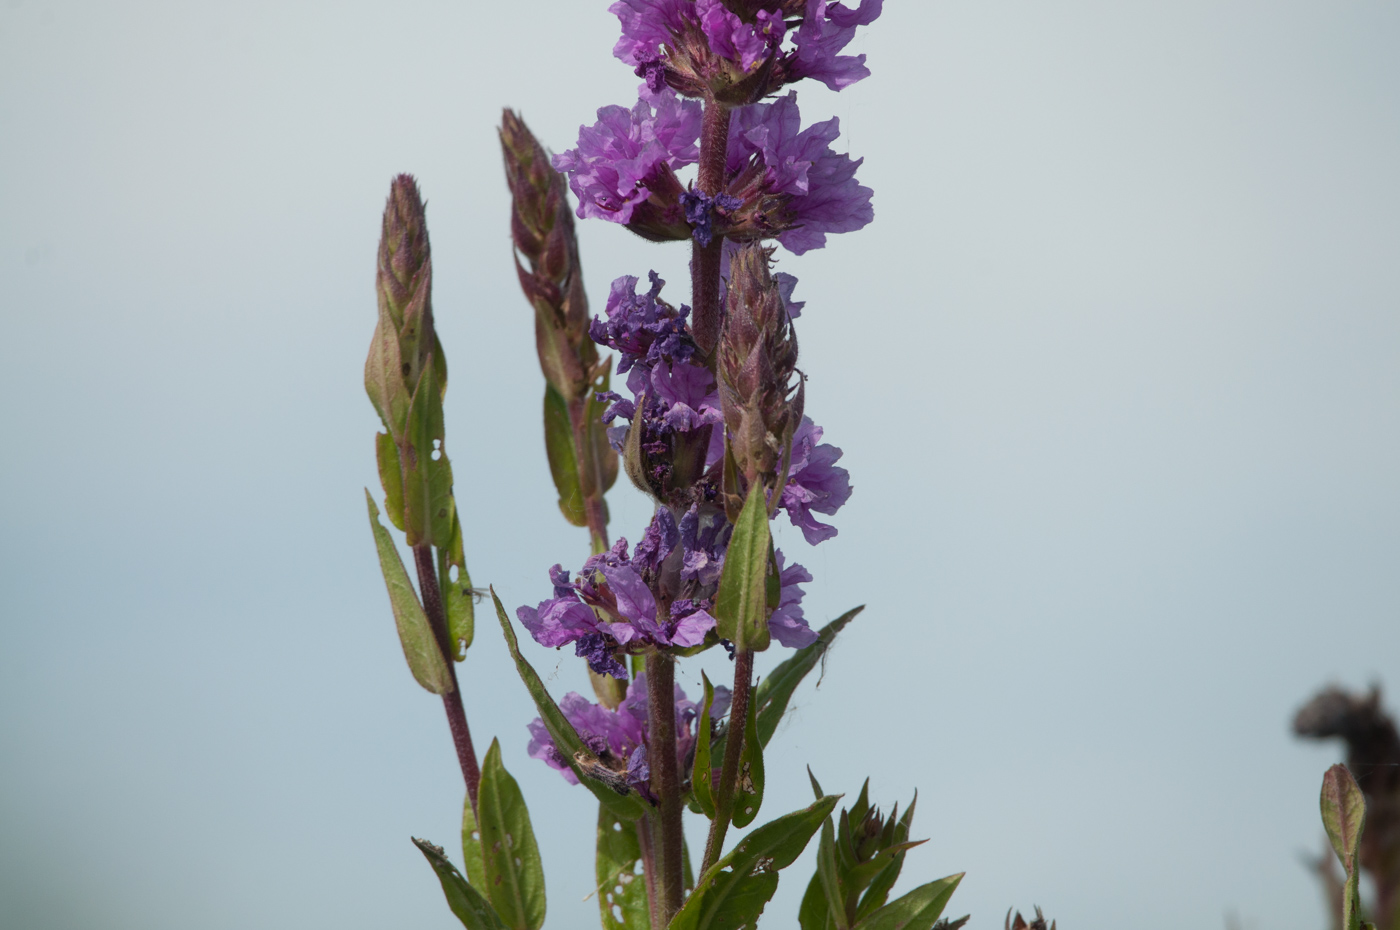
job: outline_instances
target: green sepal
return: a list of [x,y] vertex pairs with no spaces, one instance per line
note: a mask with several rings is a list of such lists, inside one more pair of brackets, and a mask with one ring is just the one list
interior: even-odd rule
[[590,775],[581,768],[578,759],[590,755],[574,727],[559,709],[536,672],[520,652],[515,632],[493,587],[491,593],[497,615],[510,653],[515,662],[519,674],[540,713],[542,720],[560,755],[576,776],[615,816],[628,821],[636,820],[650,808],[634,791],[622,794],[608,784]]
[[[651,930],[651,918],[637,830],[639,822],[619,820],[607,807],[599,804],[595,873],[602,926],[606,930]],[[617,918],[614,908],[621,912],[622,919]]]
[[1359,890],[1359,845],[1365,822],[1366,808],[1364,795],[1345,765],[1337,764],[1328,769],[1324,777],[1320,800],[1323,823],[1333,848],[1341,862],[1346,874],[1343,903],[1342,930],[1359,930],[1361,924]]
[[[455,661],[462,661],[474,638],[474,598],[471,580],[465,564],[461,532],[460,521],[454,513],[450,547],[437,549],[437,568],[440,592],[447,619],[449,638],[453,645]],[[455,581],[451,578],[451,570],[454,566],[459,573]]]
[[733,850],[700,876],[695,889],[669,925],[669,930],[730,930],[735,927],[747,927],[756,921],[777,886],[777,872],[790,865],[798,857],[837,803],[839,796],[827,796],[809,807],[783,816],[752,831],[740,841]]
[[547,457],[553,481],[559,496],[558,506],[565,519],[574,526],[582,527],[588,525],[578,466],[578,460],[573,431],[566,402],[553,386],[546,382],[543,405],[544,438]]
[[876,910],[854,925],[854,930],[932,930],[964,873],[959,873],[918,887],[892,902]]
[[711,710],[714,694],[714,689],[706,674],[702,670],[702,680],[704,692],[701,712],[697,724],[695,750],[691,778],[693,796],[702,813],[712,821],[716,814],[716,805],[713,797],[711,747]]
[[489,902],[474,888],[469,884],[446,857],[443,849],[423,840],[414,838],[413,842],[425,856],[438,877],[451,911],[468,930],[508,930]]
[[770,568],[770,538],[765,498],[761,482],[754,482],[734,527],[721,574],[715,605],[718,636],[732,642],[738,651],[764,651],[769,645],[767,594],[767,578]]
[[737,827],[745,827],[754,820],[762,803],[765,777],[762,746],[758,739],[756,729],[756,702],[750,701],[748,705],[743,748],[740,756],[739,775],[735,790],[731,822]]
[[382,487],[385,493],[385,512],[394,527],[400,531],[404,531],[403,500],[403,483],[402,468],[397,446],[389,433],[377,433],[376,438],[376,459]]
[[410,548],[427,542],[441,549],[451,546],[455,506],[452,496],[452,471],[445,449],[441,391],[438,383],[436,365],[426,365],[409,406],[405,439],[400,445],[400,456],[403,469],[404,527]]
[[386,585],[400,641],[411,672],[421,686],[434,694],[445,694],[452,691],[450,672],[389,531],[379,521],[379,511],[367,487],[365,493],[370,521],[378,554],[381,571]]
[[478,888],[484,889],[486,885],[480,830],[471,802],[470,795],[466,795],[464,799],[461,831],[465,873],[469,883]]
[[512,930],[540,930],[544,920],[546,907],[544,877],[537,844],[525,802],[516,781],[504,768],[498,740],[494,740],[483,761],[478,796],[478,811],[485,884],[489,899],[504,923]]

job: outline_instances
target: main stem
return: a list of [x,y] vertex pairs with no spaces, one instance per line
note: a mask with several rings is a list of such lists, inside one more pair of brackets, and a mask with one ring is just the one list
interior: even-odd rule
[[[692,242],[692,335],[697,345],[706,356],[713,371],[715,362],[715,347],[719,339],[722,323],[719,293],[723,238],[715,234],[708,247]],[[730,109],[722,104],[709,99],[705,105],[702,119],[697,186],[702,193],[712,196],[722,191],[725,181],[727,150],[730,122]]]
[[750,697],[753,660],[753,651],[743,650],[736,654],[734,685],[720,778],[715,795],[716,812],[708,836],[700,874],[709,869],[720,858],[726,833],[732,816],[740,759],[742,751]]
[[683,902],[683,840],[680,778],[678,770],[674,688],[674,659],[670,656],[656,651],[646,657],[649,716],[649,761],[652,794],[657,798],[657,808],[654,814],[654,851],[657,875],[659,929],[667,926]]
[[422,544],[413,548],[423,606],[441,653],[447,665],[452,686],[452,691],[441,695],[473,812],[476,813],[480,772],[467,721],[455,669],[454,655],[430,544]]

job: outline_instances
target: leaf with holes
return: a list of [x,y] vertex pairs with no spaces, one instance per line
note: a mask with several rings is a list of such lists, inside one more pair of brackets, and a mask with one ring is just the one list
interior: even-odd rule
[[963,877],[963,872],[918,887],[892,902],[874,911],[855,925],[855,930],[931,930],[937,921],[951,896]]
[[455,507],[452,497],[453,480],[451,467],[443,445],[445,436],[442,407],[442,394],[435,366],[425,366],[409,407],[405,439],[399,450],[403,469],[404,525],[410,547],[428,543],[443,549],[450,546]]
[[[436,550],[439,585],[448,625],[449,639],[453,644],[455,661],[463,661],[474,637],[474,596],[470,577],[467,571],[464,557],[460,522],[454,511],[450,546]],[[455,567],[457,574],[454,580],[451,573]]]
[[651,930],[649,903],[638,835],[639,822],[620,820],[604,806],[599,805],[595,870],[597,893],[604,930]]
[[558,506],[565,518],[574,526],[587,526],[587,520],[578,466],[578,460],[573,430],[566,401],[552,386],[546,383],[543,407],[544,433],[546,453],[553,481],[559,496]]
[[422,687],[435,694],[445,694],[453,690],[449,670],[433,635],[430,625],[411,583],[389,531],[379,521],[379,511],[370,492],[365,489],[366,501],[382,574],[384,578],[403,651],[412,674]]
[[437,875],[450,908],[467,930],[508,930],[487,900],[467,882],[446,857],[443,849],[423,840],[414,838],[413,842],[425,856]]
[[[742,839],[733,850],[700,876],[694,891],[671,922],[669,930],[729,930],[755,920],[777,885],[777,872],[790,865],[797,858],[835,806],[839,796],[827,796],[805,809],[788,814],[755,829]],[[772,873],[772,879],[759,878],[766,873]]]
[[546,903],[543,872],[535,837],[523,797],[516,782],[502,764],[499,742],[494,739],[481,765],[481,777],[478,793],[478,812],[485,886],[490,901],[506,925],[514,930],[539,930],[544,920]]
[[385,511],[393,526],[402,532],[404,528],[403,503],[403,483],[402,468],[397,446],[389,433],[377,433],[376,438],[376,459],[382,487],[385,493]]
[[762,746],[756,732],[756,702],[749,701],[743,746],[740,756],[739,774],[735,790],[732,823],[737,827],[745,827],[755,819],[763,799],[765,776]]
[[469,794],[464,799],[461,831],[465,873],[469,883],[477,888],[485,889],[486,885],[480,833]]
[[491,593],[497,616],[509,651],[516,665],[519,674],[540,713],[543,722],[561,756],[581,782],[606,806],[617,816],[625,820],[635,820],[649,809],[636,793],[620,794],[611,786],[588,775],[579,766],[576,756],[587,750],[574,727],[562,713],[546,689],[538,674],[520,652],[517,638],[502,604],[492,588]]

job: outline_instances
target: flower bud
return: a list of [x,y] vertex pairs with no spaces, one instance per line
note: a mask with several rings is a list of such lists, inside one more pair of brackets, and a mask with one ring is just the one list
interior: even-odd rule
[[537,352],[544,377],[566,401],[584,396],[593,378],[598,361],[597,350],[587,335],[589,320],[587,301],[582,280],[572,213],[568,204],[565,180],[551,165],[547,155],[523,121],[512,111],[504,110],[499,133],[507,181],[513,200],[511,226],[519,282],[535,311]]
[[790,447],[792,437],[802,419],[803,394],[801,373],[796,369],[797,341],[777,283],[768,270],[772,252],[755,243],[742,246],[731,259],[726,301],[726,314],[718,350],[719,395],[733,464],[748,485],[758,479],[775,488],[779,467]]
[[434,364],[440,387],[446,389],[446,364],[434,331],[431,303],[431,259],[424,207],[415,179],[406,174],[394,178],[383,217],[376,280],[380,316],[366,364],[365,379],[367,391],[394,441],[402,441],[408,405],[427,365]]

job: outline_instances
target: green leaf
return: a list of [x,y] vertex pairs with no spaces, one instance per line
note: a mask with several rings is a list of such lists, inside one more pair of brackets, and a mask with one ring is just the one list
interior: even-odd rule
[[798,919],[801,930],[831,930],[832,924],[830,912],[820,874],[814,873],[807,887],[799,909]]
[[490,901],[506,925],[514,930],[539,930],[545,918],[545,894],[544,877],[538,849],[526,805],[517,783],[503,767],[498,739],[493,741],[481,765],[481,777],[478,793],[478,809],[485,884]]
[[455,508],[452,493],[453,484],[451,467],[443,445],[445,436],[442,408],[442,398],[435,365],[424,367],[409,407],[405,440],[400,445],[400,456],[403,467],[404,521],[408,544],[412,547],[427,543],[442,548],[450,547]]
[[573,431],[566,401],[548,382],[545,387],[543,412],[545,447],[552,477],[559,496],[558,504],[562,514],[573,525],[581,527],[588,525],[578,466],[578,460]]
[[[474,596],[470,577],[465,566],[462,543],[460,522],[454,513],[451,540],[451,545],[445,549],[437,549],[437,567],[440,590],[448,625],[449,639],[453,644],[455,661],[463,661],[474,637]],[[453,568],[457,569],[457,576],[455,580],[450,576]]]
[[1360,840],[1364,826],[1366,809],[1364,796],[1348,769],[1339,763],[1331,767],[1325,774],[1321,794],[1321,814],[1328,837],[1346,872],[1343,906],[1343,930],[1358,930],[1361,922],[1360,915],[1359,886],[1360,871],[1358,858]]
[[432,632],[430,625],[411,583],[389,531],[379,521],[379,510],[367,488],[365,494],[382,574],[385,581],[401,644],[411,672],[421,686],[434,694],[447,694],[453,689],[448,667]]
[[366,391],[388,432],[397,439],[404,433],[410,399],[409,391],[404,382],[402,372],[402,359],[397,326],[393,320],[386,302],[381,294],[379,305],[379,315],[366,362],[364,377]]
[[468,930],[508,930],[487,900],[467,882],[446,857],[442,848],[414,837],[413,842],[425,856],[437,875],[451,910]]
[[697,735],[691,779],[693,793],[700,808],[707,818],[713,820],[716,813],[716,806],[713,798],[711,748],[711,710],[714,694],[714,687],[702,670],[702,680],[704,692],[701,712],[697,725]]
[[[861,899],[856,915],[858,920],[884,905],[901,872],[906,853],[902,850],[895,854],[885,866],[874,878]],[[908,808],[894,826],[891,837],[893,843],[900,844],[907,842],[912,822],[912,818],[917,802],[917,791]]]
[[389,433],[377,433],[376,438],[376,459],[382,487],[385,493],[385,511],[393,526],[401,531],[404,530],[402,469],[397,446]]
[[587,425],[587,435],[593,458],[601,473],[595,478],[600,487],[595,491],[588,489],[591,493],[603,494],[613,486],[618,476],[619,467],[618,456],[608,439],[605,425],[601,418],[609,405],[606,401],[600,402],[595,399],[598,393],[609,392],[612,363],[610,356],[606,361],[601,378],[594,389],[588,391],[585,406],[585,421]]
[[637,831],[639,821],[622,821],[600,803],[599,808],[595,872],[602,925],[605,930],[651,930],[650,910]]
[[671,922],[669,930],[735,930],[740,927],[748,927],[755,921],[777,885],[777,872],[791,864],[797,858],[835,806],[838,796],[827,796],[805,809],[788,814],[751,831],[733,850],[700,876],[694,891]]
[[561,712],[543,684],[537,673],[520,652],[515,632],[498,597],[492,588],[491,592],[497,616],[510,653],[515,662],[518,673],[535,703],[544,724],[561,756],[582,783],[616,816],[625,820],[635,820],[650,808],[636,793],[620,794],[609,784],[590,775],[579,765],[579,758],[590,755],[574,727]]
[[775,668],[756,686],[752,703],[758,704],[757,731],[761,745],[766,747],[774,734],[797,686],[823,657],[839,632],[865,608],[863,604],[847,612],[825,626],[819,632],[818,641],[798,651]]
[[850,925],[846,911],[846,893],[838,870],[836,846],[832,822],[829,817],[823,824],[817,857],[816,875],[821,887],[826,906],[829,920],[839,930],[849,930]]
[[733,530],[723,567],[715,604],[718,636],[731,641],[739,651],[762,651],[768,647],[769,641],[766,579],[770,568],[770,536],[762,482],[754,482]]
[[931,930],[937,921],[964,873],[954,875],[920,886],[892,902],[874,911],[855,925],[855,930]]
[[461,832],[465,871],[469,883],[478,888],[484,889],[486,885],[480,830],[471,803],[470,795],[466,795],[464,800]]
[[749,701],[744,742],[740,757],[739,774],[735,790],[732,823],[737,827],[745,827],[754,820],[762,803],[765,777],[762,746],[758,739],[756,729],[756,702]]

